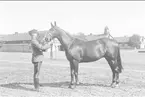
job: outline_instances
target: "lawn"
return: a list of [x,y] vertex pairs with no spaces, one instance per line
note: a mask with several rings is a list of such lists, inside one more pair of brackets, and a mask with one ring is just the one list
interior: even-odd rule
[[0,67],[0,97],[141,97],[145,96],[145,62],[144,57],[145,59],[145,53],[138,53],[137,51],[133,50],[121,50],[121,54],[122,62],[124,69],[123,73],[120,74],[120,86],[116,88],[111,88],[110,86],[112,78],[112,73],[109,66],[106,61],[105,59],[101,59],[95,62],[87,63],[81,63],[79,66],[79,75],[80,85],[77,86],[76,89],[69,89],[68,87],[70,79],[70,72],[69,63],[66,59],[64,52],[57,52],[56,57],[55,59],[51,60],[49,57],[49,53],[45,53],[45,58],[43,64],[41,68],[40,77],[40,84],[42,85],[40,88],[40,92],[36,92],[34,89],[33,84],[33,66],[31,62],[31,53],[12,53],[0,52]]

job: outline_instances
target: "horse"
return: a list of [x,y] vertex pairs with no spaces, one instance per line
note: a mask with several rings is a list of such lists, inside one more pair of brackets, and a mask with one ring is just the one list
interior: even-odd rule
[[69,88],[75,88],[79,83],[78,75],[78,71],[79,63],[89,62],[93,62],[98,60],[102,58],[105,58],[107,61],[111,69],[113,74],[112,76],[112,80],[111,87],[113,88],[119,85],[119,74],[122,72],[123,68],[121,61],[120,50],[119,44],[115,41],[113,39],[105,38],[102,37],[98,39],[90,41],[80,40],[82,39],[75,38],[72,36],[67,32],[62,29],[56,25],[56,21],[53,26],[52,22],[51,25],[51,27],[44,37],[46,42],[50,42],[47,39],[47,38],[52,39],[57,38],[60,42],[64,49],[66,57],[70,64],[70,71],[71,79],[70,83]]

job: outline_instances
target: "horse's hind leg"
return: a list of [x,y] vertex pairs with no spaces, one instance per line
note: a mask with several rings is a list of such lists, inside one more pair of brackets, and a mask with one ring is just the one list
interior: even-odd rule
[[111,60],[107,58],[106,59],[111,68],[113,74],[112,77],[112,82],[111,87],[116,87],[118,85],[119,81],[119,74],[118,70],[117,61]]
[[118,87],[119,83],[119,73],[117,73],[116,78],[116,84]]
[[114,74],[114,77],[112,81],[111,87],[113,87],[113,88],[118,86],[119,82],[119,73],[115,71],[114,70],[113,76]]
[[114,61],[114,65],[115,71],[114,69],[115,75],[115,79],[116,85],[114,86],[118,86],[119,82],[119,73],[120,73],[117,60]]

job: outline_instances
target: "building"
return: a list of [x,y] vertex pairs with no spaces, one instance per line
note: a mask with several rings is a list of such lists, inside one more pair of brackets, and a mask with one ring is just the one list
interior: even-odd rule
[[[123,37],[114,37],[114,38],[119,44],[121,48],[130,48],[132,47],[128,46],[129,41],[129,37],[125,36]],[[89,41],[99,39],[97,37],[99,36],[95,35],[91,34],[91,35],[86,36],[86,39]]]
[[[21,33],[15,32],[17,33],[6,35],[1,35],[0,37],[0,41],[1,41],[0,43],[3,45],[0,47],[0,51],[5,52],[31,52],[31,44],[30,46],[31,39],[30,35],[27,33]],[[60,48],[60,42],[59,44],[58,40],[54,40],[54,44],[52,48],[52,51],[56,51],[57,49],[57,52]],[[40,40],[41,39],[42,39],[47,31],[39,31]],[[47,51],[50,52],[50,50]]]
[[[31,52],[31,44],[30,46],[31,39],[30,35],[27,33],[21,33],[15,32],[17,33],[6,35],[0,35],[0,51],[5,52]],[[133,48],[131,47],[129,45],[128,46],[130,37],[125,36],[123,37],[114,37],[115,40],[119,43],[121,48],[128,49]],[[61,51],[59,50],[63,51],[64,49],[60,43],[57,39],[54,39],[53,41],[53,45],[50,50],[49,48],[48,51],[48,52],[55,51],[53,52]],[[97,35],[89,34],[91,35],[86,35],[88,36],[81,38],[83,37],[78,36],[74,36],[74,37],[87,41],[96,40],[97,38],[98,40]],[[143,37],[141,37],[140,42],[141,40],[140,47],[141,48],[145,48],[145,38]],[[42,39],[47,31],[39,31],[40,40],[41,39]]]
[[145,37],[141,36],[140,41],[140,46],[141,50],[143,48],[145,48]]
[[129,48],[133,48],[129,46],[129,43],[130,37],[125,36],[123,37],[117,37],[113,38],[119,43],[121,49],[122,48],[127,48],[125,49]]

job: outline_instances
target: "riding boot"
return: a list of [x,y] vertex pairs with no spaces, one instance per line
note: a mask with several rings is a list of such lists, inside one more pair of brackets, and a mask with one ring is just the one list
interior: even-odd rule
[[34,78],[34,86],[36,90],[39,90],[39,78]]

